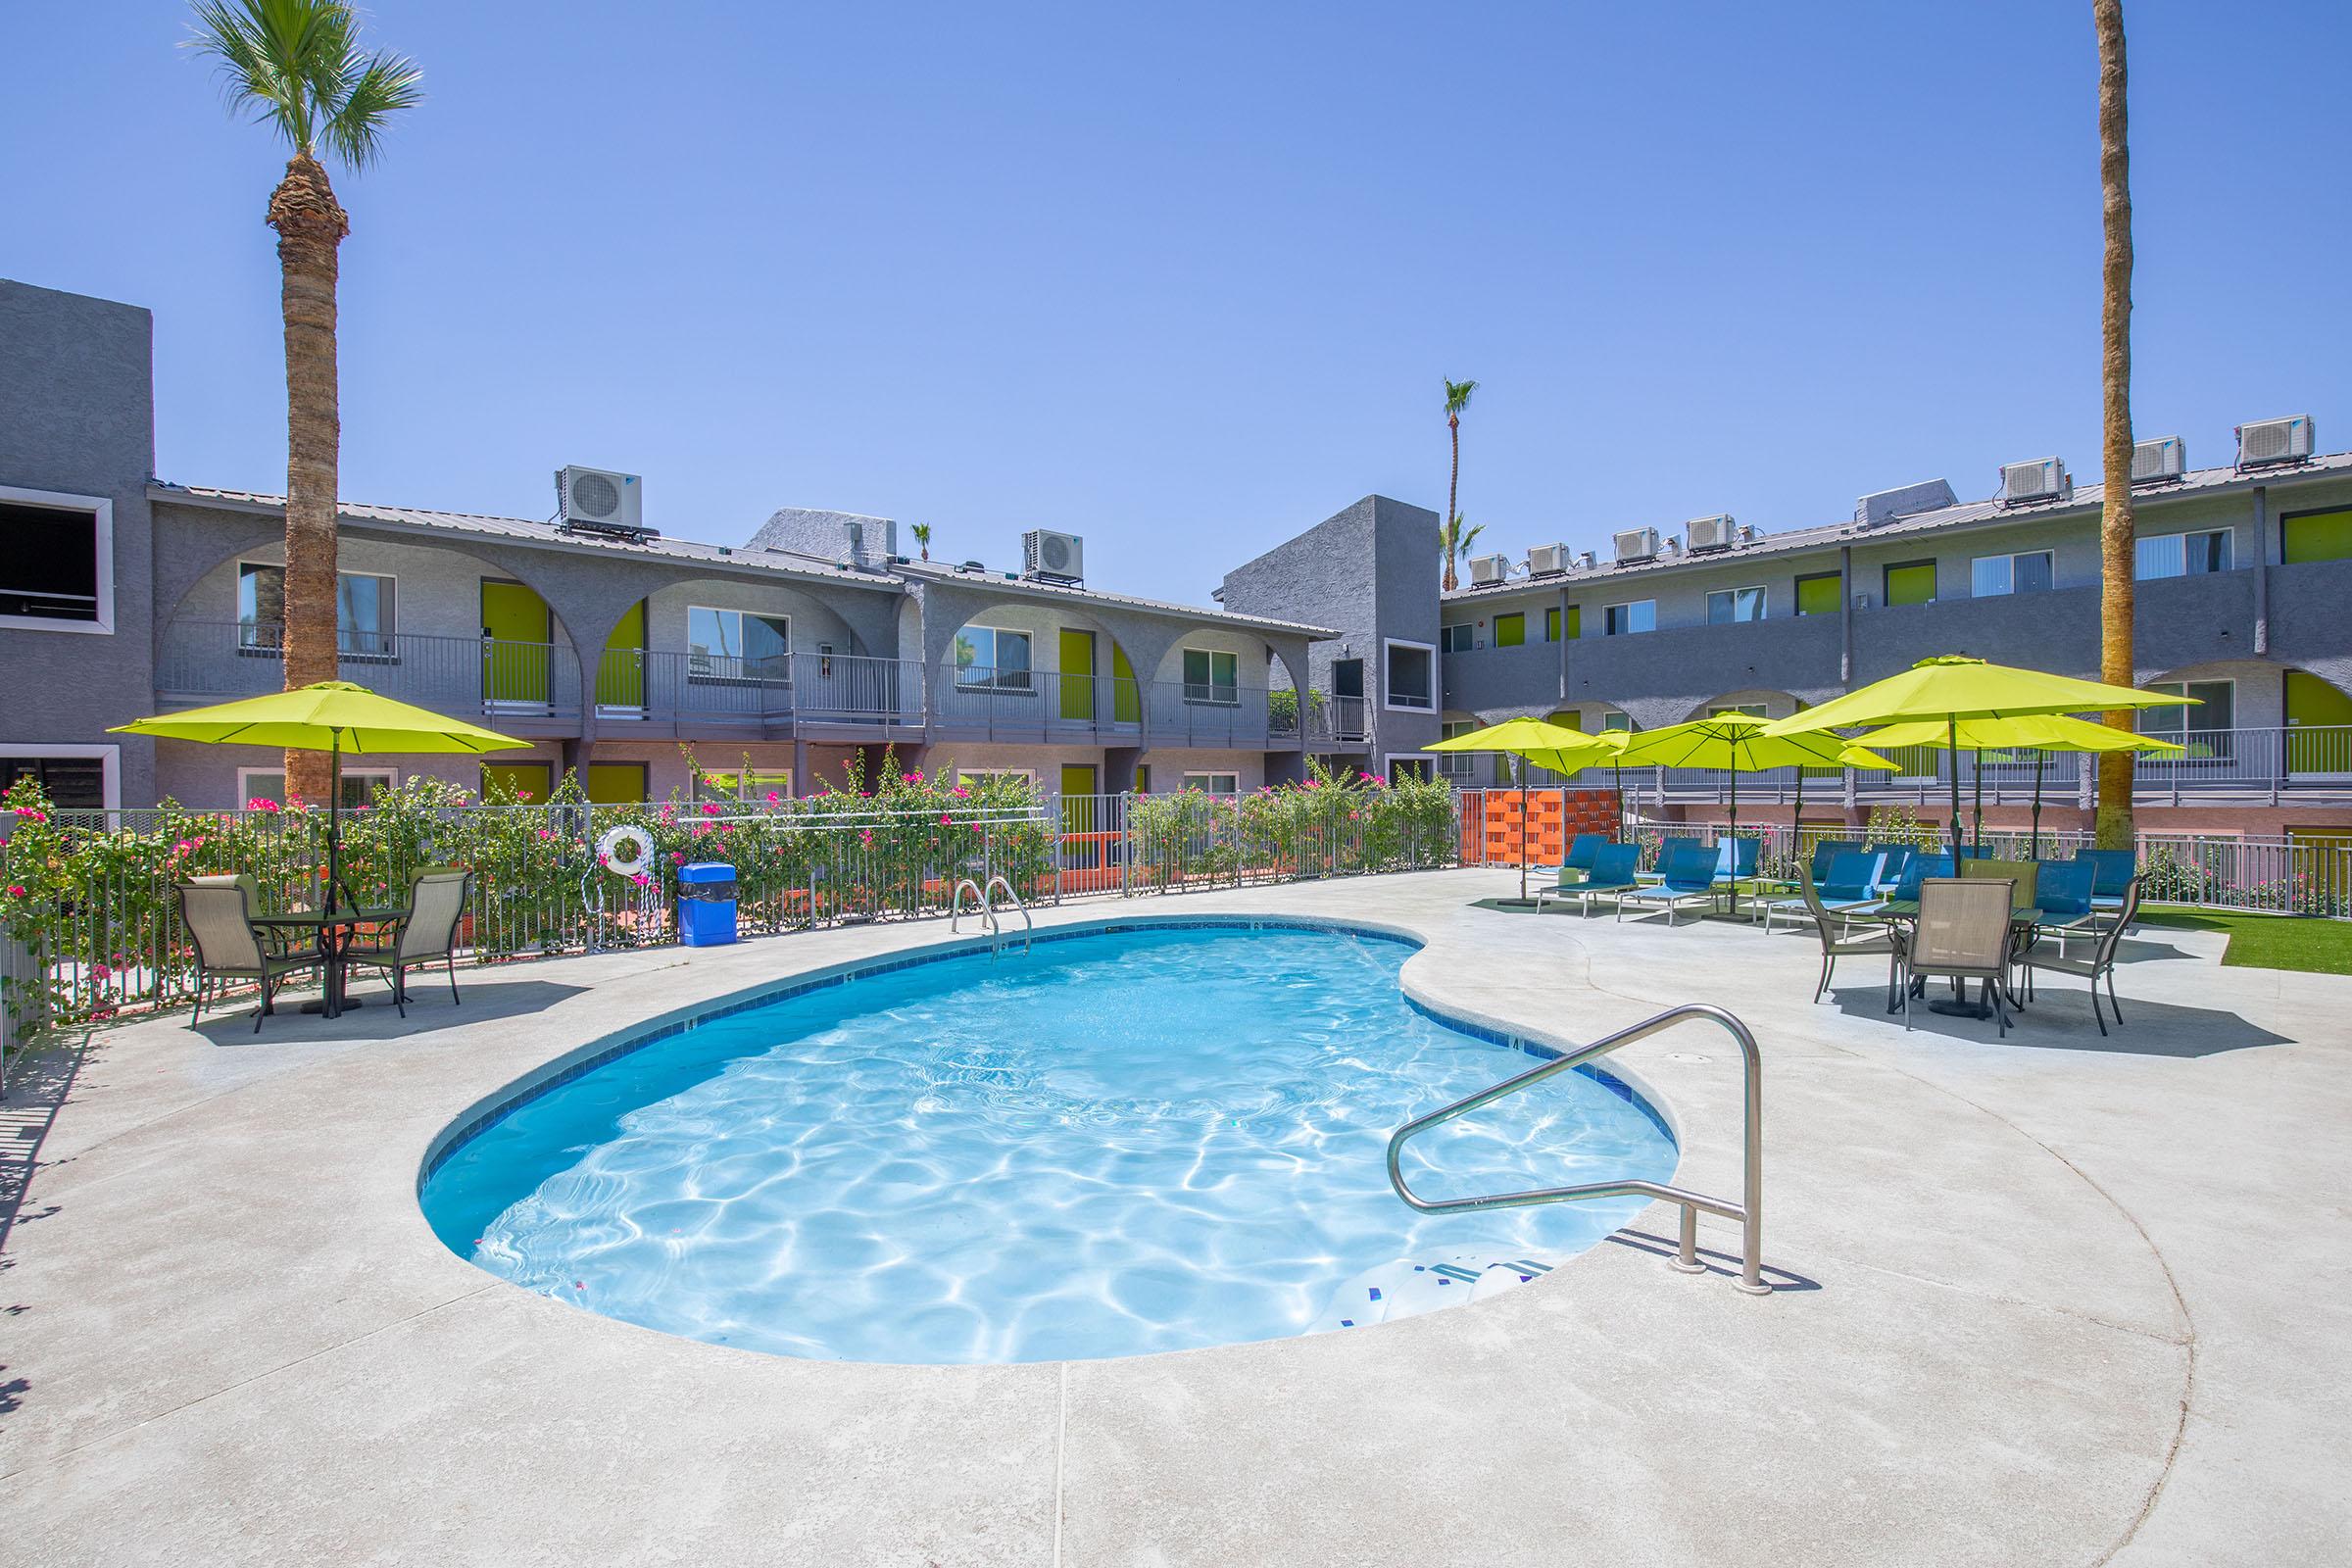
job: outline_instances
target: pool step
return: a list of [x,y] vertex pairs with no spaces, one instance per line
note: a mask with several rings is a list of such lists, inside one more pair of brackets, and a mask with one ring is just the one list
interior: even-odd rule
[[1402,1259],[1366,1269],[1340,1288],[1307,1332],[1314,1333],[1370,1326],[1467,1301],[1479,1300],[1528,1282],[1550,1269],[1551,1264],[1530,1257],[1507,1257],[1476,1250],[1451,1253],[1422,1261]]

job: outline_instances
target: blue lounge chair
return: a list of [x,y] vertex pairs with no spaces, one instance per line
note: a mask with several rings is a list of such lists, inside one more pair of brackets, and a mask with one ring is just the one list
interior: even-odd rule
[[1906,844],[1872,844],[1866,852],[1883,856],[1879,892],[1889,893],[1901,882],[1910,861],[1917,853],[1913,846]]
[[2097,867],[2080,858],[2072,860],[2040,860],[2035,879],[2035,935],[2055,935],[2062,955],[2067,935],[2090,929],[2094,918],[2093,892]]
[[1765,906],[1764,922],[1769,932],[1776,914],[1787,910],[1801,920],[1811,915],[1816,903],[1833,915],[1860,914],[1876,908],[1881,901],[1876,891],[1881,875],[1883,857],[1866,851],[1847,850],[1832,855],[1826,874],[1811,884],[1811,896],[1771,900]]
[[1954,858],[1947,854],[1913,853],[1910,858],[1892,895],[1893,901],[1917,903],[1922,885],[1928,878],[1951,878],[1954,874]]
[[1761,841],[1753,838],[1738,837],[1718,840],[1715,878],[1719,884],[1752,879],[1756,875]]
[[1546,901],[1567,902],[1573,900],[1580,903],[1585,915],[1590,916],[1592,899],[1601,896],[1620,898],[1640,887],[1636,877],[1641,852],[1640,845],[1604,842],[1595,854],[1592,867],[1582,881],[1570,883],[1564,880],[1556,887],[1539,890],[1536,896],[1539,910]]
[[2132,881],[2138,874],[2136,852],[2129,850],[2112,851],[2085,849],[2078,852],[2075,858],[2078,861],[2088,862],[2093,868],[2091,901],[2094,911],[2102,915],[2112,914],[2120,910]]
[[1862,842],[1834,839],[1817,840],[1809,863],[1809,879],[1818,886],[1827,876],[1832,859],[1839,853],[1862,851],[1865,847]]
[[1655,884],[1635,889],[1618,897],[1618,917],[1621,921],[1628,902],[1665,906],[1672,926],[1676,909],[1689,902],[1712,906],[1718,855],[1715,846],[1689,839],[1668,840],[1661,856],[1659,880]]
[[1606,834],[1590,833],[1575,835],[1561,868],[1560,885],[1569,885],[1571,871],[1580,878],[1591,871],[1598,855],[1611,841]]

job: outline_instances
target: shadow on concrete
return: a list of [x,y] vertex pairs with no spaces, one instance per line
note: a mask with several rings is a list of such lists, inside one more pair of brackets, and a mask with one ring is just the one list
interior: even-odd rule
[[335,1044],[403,1037],[543,1011],[588,988],[538,979],[469,983],[461,977],[462,1003],[453,1004],[445,983],[434,984],[413,979],[405,1020],[395,1007],[388,988],[379,985],[359,987],[354,994],[362,1004],[333,1019],[300,1011],[300,998],[280,997],[276,1011],[254,1027],[257,1003],[235,1005],[217,1014],[209,1008],[194,1030],[215,1045],[226,1048],[303,1043]]
[[[1672,1259],[1679,1255],[1679,1243],[1674,1239],[1627,1228],[1603,1238],[1609,1244],[1627,1247],[1663,1259]],[[1775,1293],[1819,1291],[1823,1287],[1816,1281],[1766,1261],[1760,1267],[1760,1274]],[[1728,1280],[1738,1279],[1742,1262],[1738,1254],[1700,1246],[1697,1255],[1708,1276],[1720,1276]]]
[[92,1031],[85,1028],[19,1056],[9,1067],[6,1101],[0,1101],[0,1271],[13,1265],[7,1252],[14,1228],[20,1220],[36,1220],[56,1213],[55,1208],[26,1212],[24,1207],[39,1162],[40,1152],[91,1051]]
[[[2087,1051],[2121,1054],[2192,1058],[2295,1042],[2226,1010],[2135,1000],[2121,986],[2122,1024],[2110,1012],[2107,1035],[2100,1035],[2082,980],[2045,975],[2038,979],[2036,997],[2022,1009],[2012,1009],[2006,1037],[2001,1036],[1994,1019],[1940,1014],[1928,1009],[1929,999],[1950,995],[1943,983],[1933,984],[1929,996],[1913,998],[1910,1032],[1923,1037],[1943,1037],[2013,1048]],[[1873,985],[1838,986],[1829,999],[1847,1016],[1879,1021],[1899,1032],[1903,1029],[1902,1013],[1886,1011],[1887,991],[1883,981]]]

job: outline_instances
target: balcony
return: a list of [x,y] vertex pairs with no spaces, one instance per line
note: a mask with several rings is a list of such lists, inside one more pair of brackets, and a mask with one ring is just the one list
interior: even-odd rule
[[[527,643],[479,638],[344,632],[339,661],[339,676],[383,695],[447,714],[477,718],[495,727],[526,734],[567,733],[576,728],[582,699],[577,660],[568,645]],[[269,623],[226,621],[173,621],[166,627],[156,672],[157,699],[163,707],[200,706],[283,690],[282,627]]]

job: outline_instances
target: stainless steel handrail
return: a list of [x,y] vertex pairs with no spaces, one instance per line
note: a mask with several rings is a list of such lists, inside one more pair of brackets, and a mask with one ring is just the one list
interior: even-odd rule
[[991,913],[993,923],[994,894],[997,888],[1003,887],[1012,907],[1021,914],[1024,924],[1024,954],[1029,952],[1033,944],[1034,920],[1025,904],[1004,875],[999,873],[991,876],[982,894],[984,906]]
[[[1613,1197],[1642,1196],[1677,1203],[1682,1208],[1677,1268],[1693,1273],[1706,1271],[1696,1254],[1696,1214],[1703,1210],[1742,1224],[1742,1265],[1737,1288],[1753,1295],[1769,1294],[1771,1287],[1761,1279],[1761,1054],[1751,1031],[1732,1013],[1708,1004],[1681,1005],[1508,1079],[1434,1112],[1408,1121],[1390,1138],[1387,1156],[1388,1175],[1398,1196],[1415,1210],[1436,1213],[1470,1211]],[[1421,1133],[1687,1020],[1703,1018],[1717,1023],[1735,1038],[1742,1054],[1744,1091],[1743,1201],[1735,1202],[1644,1180],[1630,1179],[1465,1199],[1424,1200],[1410,1191],[1400,1171],[1400,1154],[1406,1143]]]
[[[951,913],[951,934],[959,934],[959,922],[963,907],[963,893],[969,888],[977,902],[977,911],[984,920],[987,933],[994,939],[998,934],[998,921],[988,902],[988,894],[976,880],[967,877],[958,880],[953,895]],[[992,940],[992,954],[996,945]]]

